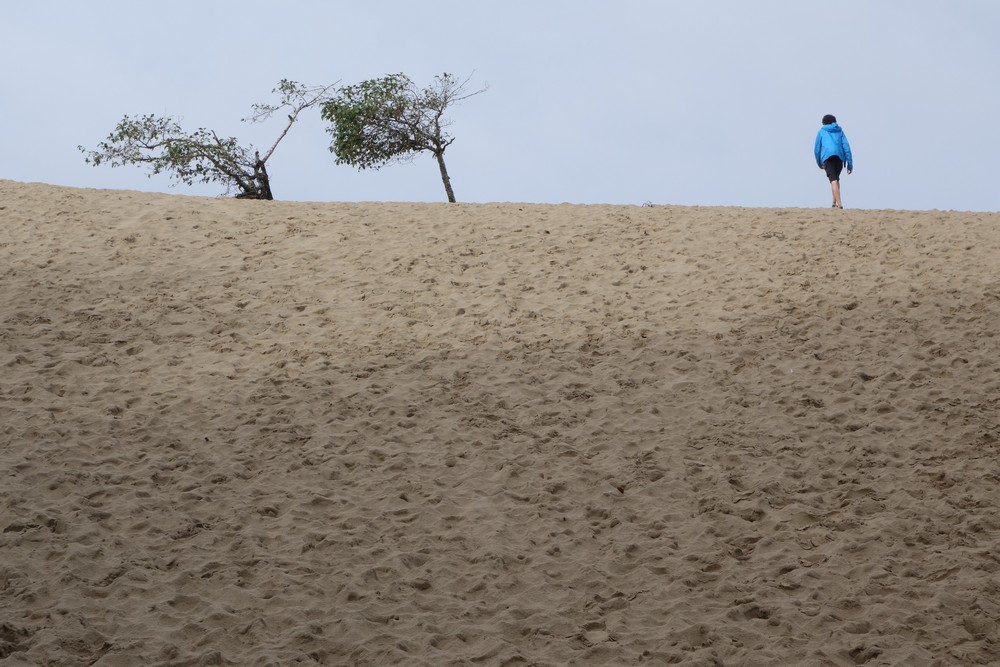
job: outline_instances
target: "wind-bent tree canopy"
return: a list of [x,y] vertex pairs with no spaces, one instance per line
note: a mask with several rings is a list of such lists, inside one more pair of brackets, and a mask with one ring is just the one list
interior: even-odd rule
[[451,122],[443,116],[448,107],[487,90],[487,86],[472,92],[466,90],[469,79],[460,82],[448,73],[436,77],[431,85],[421,90],[404,74],[398,73],[341,88],[335,97],[322,105],[321,116],[332,124],[328,129],[333,138],[330,149],[336,156],[336,164],[348,164],[359,169],[373,168],[378,169],[390,163],[411,161],[418,152],[430,152],[437,161],[449,203],[456,201],[444,158],[445,150],[455,140],[446,131]]
[[185,131],[173,118],[150,115],[132,118],[125,116],[108,138],[93,151],[78,147],[86,156],[85,161],[96,166],[106,163],[113,167],[131,164],[148,165],[150,176],[168,171],[173,178],[185,184],[218,182],[226,186],[226,195],[237,190],[236,198],[273,200],[266,163],[303,110],[330,101],[334,85],[310,87],[284,79],[271,91],[280,95],[278,104],[253,104],[251,117],[241,120],[253,123],[265,121],[280,109],[286,109],[288,122],[271,146],[262,156],[258,150],[241,146],[235,137],[221,138],[213,131],[202,128],[192,132]]

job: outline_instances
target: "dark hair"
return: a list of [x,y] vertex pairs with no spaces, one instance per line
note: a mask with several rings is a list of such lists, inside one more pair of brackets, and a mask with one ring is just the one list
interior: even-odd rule
[[830,114],[828,114],[823,117],[822,122],[825,125],[835,123],[837,122],[835,116]]

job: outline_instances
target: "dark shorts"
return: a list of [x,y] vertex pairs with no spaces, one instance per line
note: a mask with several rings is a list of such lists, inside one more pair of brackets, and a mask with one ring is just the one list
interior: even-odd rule
[[840,157],[836,156],[833,156],[824,161],[823,166],[830,181],[839,181],[842,170],[844,165]]

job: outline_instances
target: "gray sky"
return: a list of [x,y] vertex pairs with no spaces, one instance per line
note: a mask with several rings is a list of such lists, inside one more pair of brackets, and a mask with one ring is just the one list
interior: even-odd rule
[[[140,167],[96,168],[84,164],[78,145],[95,148],[124,115],[158,114],[178,117],[186,129],[207,128],[265,149],[281,130],[280,118],[260,126],[241,123],[253,103],[272,101],[271,90],[282,77],[312,84],[352,83],[401,71],[422,86],[444,71],[491,87],[452,110],[454,143],[445,154],[459,201],[826,207],[830,187],[812,159],[813,142],[823,114],[835,113],[851,142],[857,170],[842,180],[847,208],[1000,210],[1000,3],[995,0],[843,0],[833,3],[804,0],[372,0],[361,2],[334,0],[170,0],[35,0],[5,3],[0,54],[6,64],[0,76],[0,178],[75,186],[218,195],[219,186],[173,187],[165,175],[149,179]],[[295,127],[268,164],[276,199],[312,201],[444,201],[437,164],[426,154],[409,164],[362,172],[335,164],[318,111]]]

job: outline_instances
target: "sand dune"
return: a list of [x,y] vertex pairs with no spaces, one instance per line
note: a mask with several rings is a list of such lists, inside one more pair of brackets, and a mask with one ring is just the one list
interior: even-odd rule
[[490,204],[280,203],[87,190],[0,181],[0,663],[6,665],[888,665],[1000,664],[1000,447],[1000,276],[1000,214],[936,212]]

